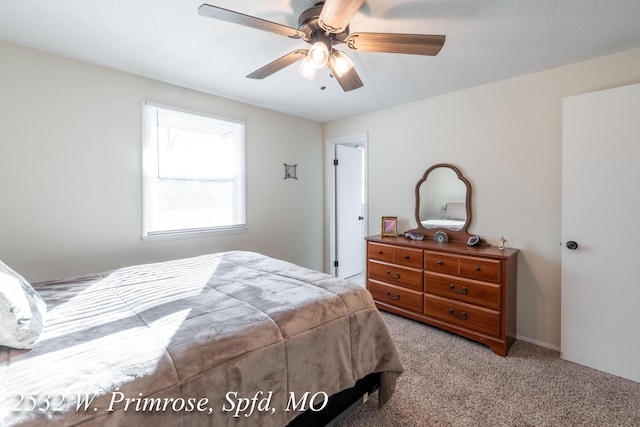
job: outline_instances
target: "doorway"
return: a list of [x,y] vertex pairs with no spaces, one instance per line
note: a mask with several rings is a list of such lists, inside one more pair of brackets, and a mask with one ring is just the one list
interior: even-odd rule
[[364,274],[365,248],[365,237],[367,228],[366,183],[366,153],[367,133],[327,140],[327,200],[329,223],[329,271],[336,277],[348,279],[356,279]]

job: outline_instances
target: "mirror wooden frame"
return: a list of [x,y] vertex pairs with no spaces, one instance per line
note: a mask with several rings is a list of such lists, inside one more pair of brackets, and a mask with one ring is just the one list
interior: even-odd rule
[[[423,234],[427,239],[433,239],[434,234],[439,231],[445,232],[451,242],[462,242],[466,243],[472,235],[467,231],[472,220],[471,199],[472,188],[470,183],[467,178],[463,176],[460,170],[455,165],[444,163],[440,163],[432,166],[427,169],[420,180],[417,183],[415,189],[415,198],[416,202],[415,209],[415,217],[417,224],[417,228],[409,231],[411,232]],[[428,176],[433,170],[442,167],[449,168],[455,172],[457,176],[466,186],[466,220],[464,225],[460,231],[454,231],[444,228],[426,228],[422,226],[420,215],[420,186],[426,181]]]

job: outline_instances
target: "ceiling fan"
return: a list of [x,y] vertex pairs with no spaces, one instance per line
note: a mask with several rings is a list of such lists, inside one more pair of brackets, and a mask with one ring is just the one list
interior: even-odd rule
[[327,66],[344,91],[350,91],[363,86],[361,79],[353,67],[353,63],[346,54],[335,47],[343,45],[353,51],[397,53],[436,56],[445,42],[445,35],[402,34],[390,33],[349,33],[349,22],[362,5],[365,0],[327,0],[316,4],[299,15],[298,29],[208,4],[202,4],[197,11],[200,15],[218,19],[297,39],[301,39],[312,45],[309,49],[297,49],[281,57],[246,76],[253,79],[263,79],[296,62],[302,60],[298,70],[305,78],[314,79],[318,69]]

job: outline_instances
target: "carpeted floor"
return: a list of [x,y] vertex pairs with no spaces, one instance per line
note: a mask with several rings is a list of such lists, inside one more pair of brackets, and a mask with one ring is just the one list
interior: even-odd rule
[[377,393],[338,426],[342,427],[401,426],[537,426],[640,426],[640,384],[579,365],[561,360],[558,352],[522,341],[516,341],[506,358],[495,355],[488,347],[426,325],[388,313],[382,313],[398,349],[405,371],[398,381],[396,391],[391,400],[384,408],[378,409]]

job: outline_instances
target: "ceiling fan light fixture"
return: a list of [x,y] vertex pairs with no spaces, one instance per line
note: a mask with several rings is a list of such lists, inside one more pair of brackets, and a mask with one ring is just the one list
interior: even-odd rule
[[314,43],[309,50],[307,55],[307,59],[311,65],[318,69],[324,67],[327,63],[329,59],[329,49],[326,42],[323,40],[319,40]]
[[337,50],[333,50],[332,57],[328,60],[331,62],[332,70],[338,77],[343,77],[347,73],[354,67],[354,63],[352,61],[346,54],[341,51]]
[[297,70],[302,76],[310,80],[314,80],[318,71],[318,68],[312,64],[307,56],[300,64]]

